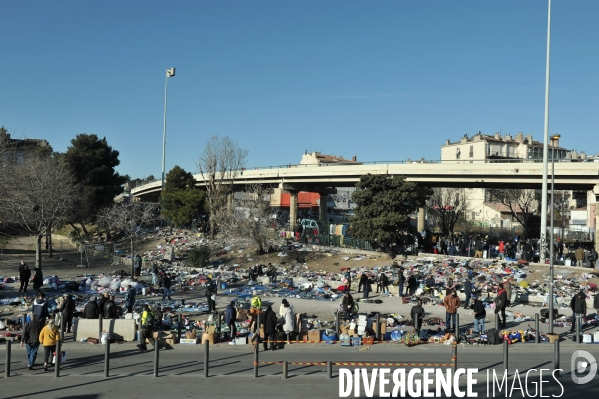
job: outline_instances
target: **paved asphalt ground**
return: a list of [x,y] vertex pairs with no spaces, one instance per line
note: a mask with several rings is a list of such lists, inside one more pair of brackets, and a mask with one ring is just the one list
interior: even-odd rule
[[[159,377],[153,377],[154,352],[139,353],[133,343],[111,346],[110,378],[104,378],[104,346],[67,342],[63,349],[68,352],[68,360],[61,368],[61,377],[55,378],[53,370],[44,373],[39,367],[41,355],[37,359],[38,366],[32,371],[27,370],[25,349],[12,345],[11,377],[0,379],[0,398],[152,398],[224,397],[262,398],[266,396],[290,398],[304,398],[312,396],[323,398],[339,397],[339,366],[333,366],[333,380],[326,379],[326,366],[289,365],[289,379],[282,379],[282,365],[262,365],[259,370],[260,378],[254,378],[252,346],[213,345],[209,352],[210,358],[209,379],[204,378],[204,349],[202,345],[193,346],[175,345],[174,349],[160,350]],[[426,344],[409,348],[401,344],[379,344],[368,347],[342,347],[338,345],[314,344],[291,344],[281,350],[260,352],[260,362],[320,362],[329,360],[344,362],[451,363],[451,346]],[[508,371],[513,376],[517,369],[520,375],[531,369],[549,369],[543,373],[543,395],[560,395],[562,388],[550,377],[553,366],[553,346],[549,344],[521,344],[509,346]],[[458,368],[475,368],[479,370],[475,391],[480,392],[479,397],[504,397],[505,392],[487,393],[487,372],[503,373],[503,346],[462,346],[458,348]],[[562,341],[560,365],[563,371],[559,380],[563,386],[563,398],[599,393],[599,375],[587,385],[572,384],[571,356],[575,350],[583,349],[599,360],[599,345],[579,345]],[[539,371],[532,371],[526,382],[523,374],[518,380],[529,388],[529,395],[522,395],[520,390],[513,391],[511,397],[532,397],[540,378]],[[2,377],[5,373],[6,347],[2,345],[0,351]],[[352,371],[360,366],[344,366]],[[466,384],[466,378],[461,378],[460,384]],[[366,397],[362,388],[359,397]]]

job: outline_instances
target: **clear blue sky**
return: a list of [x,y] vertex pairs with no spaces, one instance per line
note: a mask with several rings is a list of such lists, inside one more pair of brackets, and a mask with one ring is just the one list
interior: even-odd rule
[[[248,167],[298,163],[304,150],[357,158],[362,161],[420,159],[440,159],[440,147],[448,138],[455,142],[466,133],[523,132],[542,142],[543,133],[547,7],[547,0],[479,1],[201,1],[2,1],[2,31],[0,35],[0,121],[15,137],[46,138],[56,151],[64,151],[77,133],[94,133],[106,139],[121,155],[119,171],[135,177],[160,176],[161,168],[165,68],[177,67],[177,75],[169,80],[167,144],[167,171],[176,164],[195,172],[195,161],[210,135],[229,136],[249,151]],[[561,146],[593,154],[599,152],[598,118],[599,0],[553,0],[550,133],[562,134]]]

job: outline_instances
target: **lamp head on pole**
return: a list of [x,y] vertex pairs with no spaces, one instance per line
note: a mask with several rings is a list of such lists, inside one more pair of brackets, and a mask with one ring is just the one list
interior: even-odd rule
[[175,68],[170,68],[166,70],[166,78],[175,76]]

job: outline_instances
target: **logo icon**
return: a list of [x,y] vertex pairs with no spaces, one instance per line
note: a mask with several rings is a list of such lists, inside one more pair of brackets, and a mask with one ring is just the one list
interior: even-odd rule
[[[571,369],[572,379],[575,384],[585,384],[593,380],[597,372],[597,363],[595,359],[589,352],[582,350],[577,350],[572,354],[571,361]],[[576,373],[581,374],[585,372],[589,366],[590,367],[586,376],[582,377],[577,376]],[[585,361],[576,360],[583,357]]]

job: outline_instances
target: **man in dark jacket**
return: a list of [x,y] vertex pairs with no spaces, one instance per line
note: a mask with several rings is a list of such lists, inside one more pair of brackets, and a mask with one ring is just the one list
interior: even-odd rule
[[115,298],[114,296],[110,296],[108,300],[105,303],[103,309],[103,315],[105,319],[115,319],[117,316],[117,308],[115,302],[114,303]]
[[35,273],[32,282],[33,288],[34,290],[38,295],[42,293],[40,289],[43,284],[43,274],[41,268],[37,265],[36,264],[34,271]]
[[275,351],[276,347],[276,343],[274,342],[274,338],[276,330],[276,326],[278,322],[277,314],[272,310],[271,304],[266,309],[266,310],[262,316],[264,333],[263,348],[265,350],[267,350],[267,339],[271,344],[271,350]]
[[230,330],[230,335],[232,340],[234,340],[236,336],[237,331],[235,322],[237,317],[237,314],[235,306],[235,301],[231,301],[229,305],[226,307],[225,316],[225,322],[228,326]]
[[412,307],[411,312],[410,312],[413,324],[415,328],[418,332],[420,332],[425,314],[425,312],[422,306],[422,300],[418,300],[416,305]]
[[505,328],[506,326],[506,316],[505,311],[507,304],[507,295],[506,291],[503,287],[503,284],[500,284],[500,288],[497,294],[495,301],[495,308],[494,313],[497,314],[501,312],[501,316],[502,322],[499,326]]
[[360,277],[359,282],[358,293],[360,293],[365,285],[368,284],[368,277],[366,273],[364,272],[363,272]]
[[20,274],[19,279],[20,277],[20,287],[19,292],[27,292],[27,288],[31,277],[31,271],[28,266],[27,264],[22,261],[22,263],[19,269]]
[[470,299],[472,295],[473,289],[473,285],[470,277],[468,277],[465,282],[464,284],[465,300],[464,305],[464,309],[468,309],[470,304]]
[[36,358],[40,343],[39,338],[41,330],[44,328],[45,323],[45,319],[41,320],[34,314],[31,321],[26,323],[23,330],[23,334],[21,338],[21,348],[25,342],[26,345],[28,361],[28,369],[32,371]]
[[170,302],[171,298],[171,293],[170,289],[171,289],[172,282],[170,278],[170,274],[165,274],[163,278],[161,280],[161,284],[163,288],[163,294],[162,298],[163,302],[167,296]]
[[[580,316],[582,318],[586,317],[587,310],[586,301],[586,297],[584,292],[580,291],[572,298],[571,303],[571,308],[573,312],[572,319],[572,324],[570,332],[574,332],[576,324],[577,316]],[[582,329],[582,324],[581,327]]]
[[64,322],[63,324],[64,328],[64,332],[71,332],[72,326],[73,317],[76,306],[75,300],[73,298],[71,294],[64,294],[64,300],[61,305],[58,309],[61,313],[61,317],[63,318]]
[[126,293],[124,302],[126,307],[126,311],[129,313],[133,313],[133,308],[135,304],[136,300],[135,296],[136,292],[130,284]]
[[211,280],[207,286],[205,296],[206,294],[208,304],[209,306],[209,312],[212,312],[216,310],[215,306],[216,306],[215,302],[212,298],[213,295],[216,295],[217,290],[217,286],[215,280]]
[[109,292],[107,291],[105,291],[97,302],[98,308],[98,312],[99,314],[103,314],[104,312],[104,307],[105,303],[109,300]]
[[399,295],[401,297],[405,296],[404,295],[403,289],[406,281],[404,274],[404,269],[402,268],[400,268],[398,274]]
[[475,319],[474,320],[474,332],[482,334],[484,333],[484,320],[486,316],[486,310],[481,300],[474,295],[472,295],[474,302],[472,306],[472,311],[473,309]]
[[342,306],[345,313],[345,319],[350,321],[351,317],[351,311],[354,304],[354,300],[352,296],[349,292],[346,292],[342,301]]
[[50,317],[48,308],[48,304],[45,299],[45,294],[40,293],[37,298],[33,303],[31,311],[36,317],[36,319],[45,323],[46,318]]
[[85,305],[84,310],[84,317],[87,319],[98,319],[99,315],[98,306],[96,301],[96,297],[91,297],[89,302]]
[[139,277],[141,273],[142,265],[142,259],[140,255],[138,254],[137,254],[134,259],[134,268],[135,276]]

